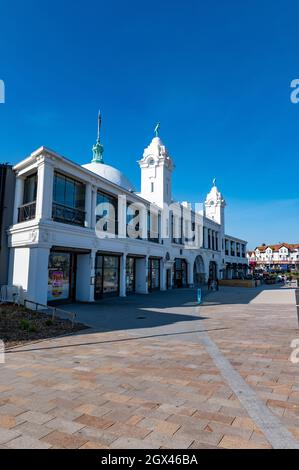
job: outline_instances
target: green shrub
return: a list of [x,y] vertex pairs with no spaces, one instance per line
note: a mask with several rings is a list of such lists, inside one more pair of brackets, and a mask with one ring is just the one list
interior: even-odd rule
[[20,329],[26,331],[33,333],[37,332],[38,331],[36,326],[30,321],[26,319],[22,319],[20,322]]
[[54,323],[52,319],[48,319],[48,321],[47,319],[45,323],[46,325],[47,326],[52,326]]
[[22,330],[26,330],[29,331],[31,324],[31,322],[29,320],[23,319],[20,322],[20,327]]

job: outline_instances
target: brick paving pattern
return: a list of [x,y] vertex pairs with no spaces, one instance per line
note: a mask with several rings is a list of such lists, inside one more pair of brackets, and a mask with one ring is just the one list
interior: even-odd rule
[[[0,366],[0,448],[66,448],[70,449],[107,448],[194,448],[271,448],[272,444],[246,410],[201,342],[197,332],[205,331],[234,369],[299,445],[299,365],[289,361],[291,340],[299,337],[294,290],[271,287],[264,289],[221,288],[220,292],[209,294],[200,309],[194,304],[195,292],[187,289],[154,294],[142,297],[139,316],[144,315],[145,321],[138,326],[119,329],[111,313],[111,326],[107,329],[107,317],[104,331],[86,330],[82,333],[40,342],[6,351],[6,364]],[[117,301],[117,308],[126,312],[134,300]],[[94,314],[100,316],[105,304],[95,307],[84,305],[84,309],[97,308]],[[155,327],[154,318],[160,319]]]

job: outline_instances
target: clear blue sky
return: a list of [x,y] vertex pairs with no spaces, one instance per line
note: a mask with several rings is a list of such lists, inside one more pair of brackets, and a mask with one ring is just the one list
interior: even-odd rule
[[139,184],[139,168],[136,162],[151,139],[155,122],[161,121],[161,136],[175,160],[174,195],[178,200],[202,201],[210,187],[214,175],[227,201],[227,232],[249,239],[249,248],[263,242],[299,242],[299,196],[298,192],[299,106],[290,103],[290,81],[299,77],[298,37],[299,33],[299,1],[263,0],[240,1],[162,0],[57,1],[17,0],[11,2],[0,0],[1,23],[0,34],[0,78],[6,83],[6,104],[0,106],[0,161],[17,162],[37,147],[45,145],[81,164],[89,161],[96,136],[96,119],[99,106],[103,115],[102,137],[105,148],[105,162],[122,169],[138,188]]

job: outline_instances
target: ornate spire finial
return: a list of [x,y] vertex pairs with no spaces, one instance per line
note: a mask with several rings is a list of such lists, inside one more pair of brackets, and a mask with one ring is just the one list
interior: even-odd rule
[[156,125],[155,130],[154,128],[155,136],[155,137],[159,137],[160,124],[159,121]]
[[92,147],[93,155],[92,162],[100,163],[104,163],[103,158],[104,147],[103,146],[100,142],[100,138],[101,122],[101,113],[99,110],[98,117],[98,124],[97,139],[96,144]]
[[98,116],[98,131],[97,138],[97,142],[100,142],[100,137],[101,121],[101,113],[99,109]]
[[213,183],[214,188],[216,185],[216,179],[214,176]]

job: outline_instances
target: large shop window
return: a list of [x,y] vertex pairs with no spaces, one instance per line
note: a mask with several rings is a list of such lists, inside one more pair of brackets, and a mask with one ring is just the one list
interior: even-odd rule
[[74,284],[74,255],[70,253],[66,253],[52,252],[49,257],[48,276],[48,301],[61,300],[67,300],[71,298],[73,293],[72,291],[72,287]]
[[114,197],[100,191],[98,191],[97,194],[97,210],[96,220],[97,222],[103,218],[105,218],[105,222],[101,228],[105,232],[117,235],[118,231],[118,200]]
[[118,295],[119,291],[119,256],[110,255],[96,255],[95,281],[95,299],[99,299],[105,295]]
[[151,292],[151,290],[159,289],[160,287],[160,260],[158,259],[153,258],[149,258],[148,263],[148,288]]
[[53,195],[53,219],[59,222],[76,225],[84,226],[85,216],[85,185],[82,183],[59,173],[55,172],[54,176]]

